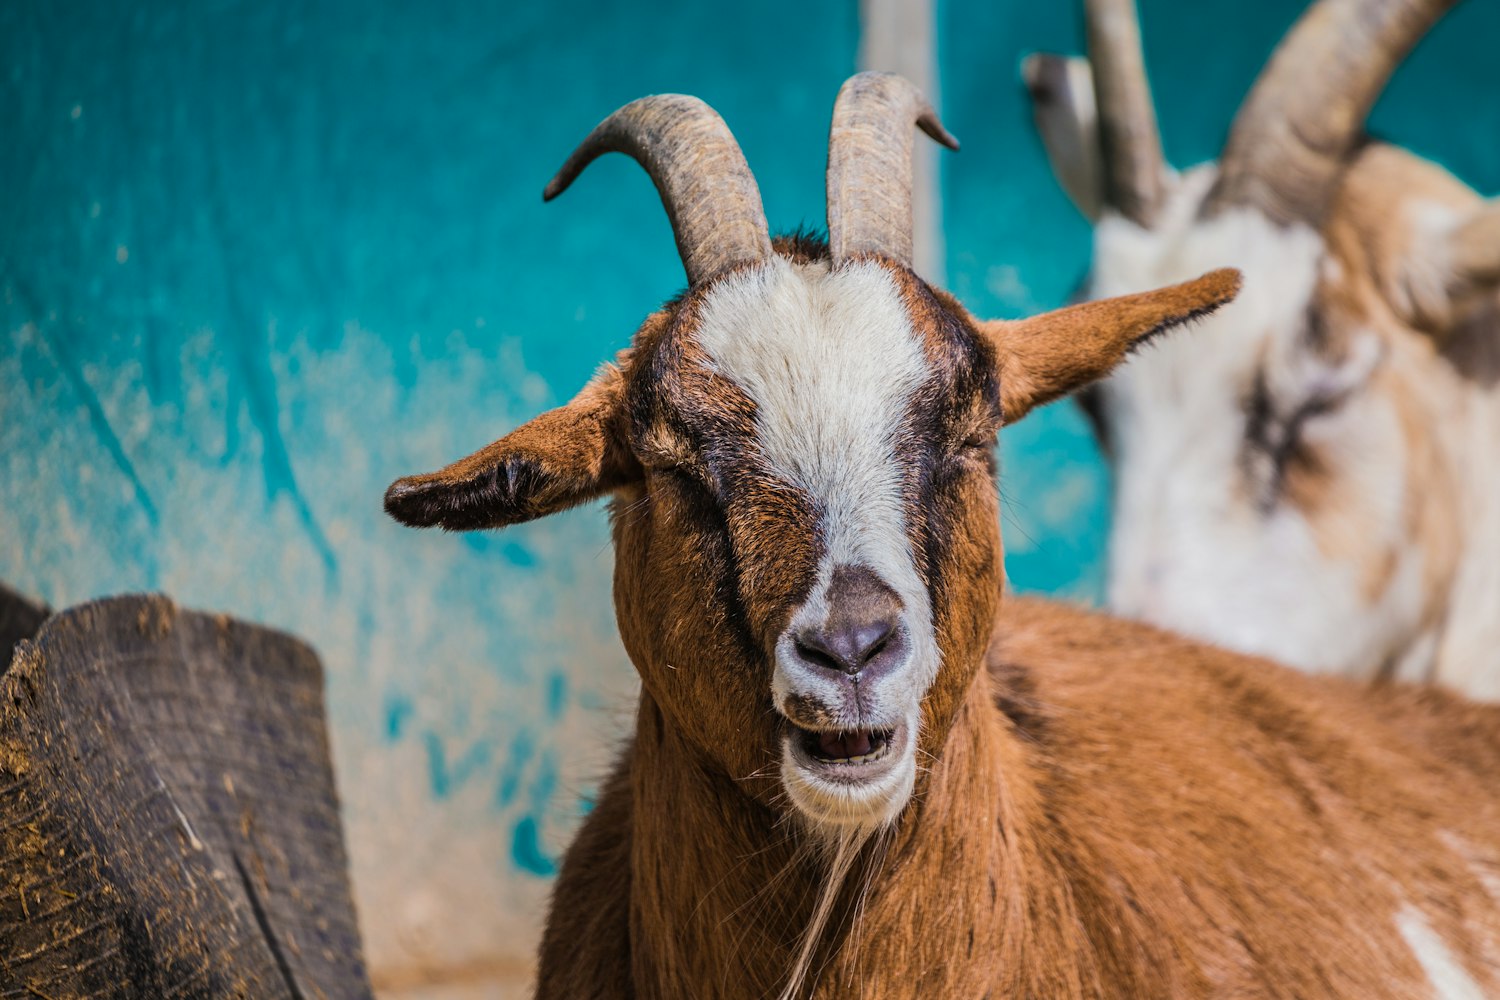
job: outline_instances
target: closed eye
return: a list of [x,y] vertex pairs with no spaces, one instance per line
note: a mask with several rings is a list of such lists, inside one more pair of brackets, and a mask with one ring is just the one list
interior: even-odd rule
[[1289,469],[1300,463],[1313,463],[1314,457],[1305,442],[1305,431],[1310,422],[1337,411],[1353,392],[1315,393],[1284,412],[1272,395],[1264,369],[1260,369],[1244,406],[1246,416],[1244,462],[1248,474],[1258,489],[1258,505],[1264,514],[1273,509],[1283,493]]

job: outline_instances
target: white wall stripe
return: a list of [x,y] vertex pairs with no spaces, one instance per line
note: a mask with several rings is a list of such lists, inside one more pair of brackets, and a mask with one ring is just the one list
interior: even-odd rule
[[[861,34],[858,56],[859,69],[897,72],[917,85],[941,114],[940,81],[937,69],[935,8],[934,0],[860,0]],[[914,270],[927,281],[946,286],[938,159],[939,147],[922,136],[915,146],[913,188],[914,233]]]

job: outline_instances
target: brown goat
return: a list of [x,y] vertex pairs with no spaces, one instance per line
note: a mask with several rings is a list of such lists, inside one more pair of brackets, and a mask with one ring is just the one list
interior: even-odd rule
[[910,124],[952,144],[921,97],[900,78],[862,73],[840,91],[829,146],[829,242],[769,239],[754,181],[723,121],[691,97],[643,98],[604,121],[547,190],[556,195],[600,152],[626,151],[650,171],[671,217],[690,283],[576,399],[444,470],[393,484],[386,508],[404,523],[466,529],[504,526],[612,492],[617,614],[623,641],[643,680],[635,730],[564,862],[541,952],[538,997],[1348,997],[1477,996],[1500,988],[1500,714],[1429,691],[1369,690],[1303,676],[1134,623],[1002,594],[993,440],[1002,422],[1105,374],[1142,340],[1226,303],[1239,288],[1234,272],[1016,322],[982,322],[910,271]]

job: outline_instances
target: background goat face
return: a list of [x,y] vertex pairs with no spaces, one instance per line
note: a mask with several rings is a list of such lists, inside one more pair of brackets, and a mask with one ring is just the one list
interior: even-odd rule
[[1039,129],[1059,183],[1096,227],[1092,295],[1152,287],[1206,258],[1245,268],[1247,294],[1194,338],[1178,338],[1140,357],[1084,400],[1112,457],[1116,484],[1109,601],[1117,610],[1314,670],[1441,677],[1464,688],[1471,667],[1460,664],[1492,647],[1492,585],[1472,561],[1459,563],[1457,531],[1473,534],[1462,545],[1481,552],[1497,531],[1484,515],[1500,469],[1493,445],[1495,382],[1500,376],[1500,203],[1487,202],[1437,166],[1368,139],[1363,123],[1393,70],[1452,3],[1312,3],[1288,32],[1239,107],[1216,163],[1180,175],[1167,166],[1157,125],[1133,0],[1083,0],[1089,59],[1034,54],[1022,65]]
[[907,270],[873,259],[830,268],[825,258],[802,253],[727,275],[647,324],[636,342],[627,390],[630,448],[644,472],[616,501],[617,597],[624,638],[652,696],[699,748],[731,774],[780,776],[767,787],[772,799],[784,793],[804,816],[825,825],[877,823],[896,815],[914,786],[918,745],[939,746],[953,707],[970,679],[998,594],[998,536],[992,448],[1001,418],[995,357],[960,310],[950,308]]
[[[1098,223],[1092,293],[1108,295],[1165,281],[1204,255],[1236,261],[1247,274],[1247,294],[1207,322],[1201,336],[1171,339],[1147,351],[1091,391],[1086,401],[1114,466],[1115,488],[1109,599],[1115,610],[1315,670],[1360,671],[1422,669],[1456,558],[1459,492],[1452,482],[1464,445],[1464,380],[1415,322],[1410,305],[1380,280],[1441,258],[1422,254],[1417,227],[1446,209],[1431,167],[1388,149],[1368,152],[1349,174],[1321,232],[1300,224],[1277,225],[1251,207],[1201,219],[1196,209],[1214,174],[1210,167],[1185,175],[1151,231],[1113,215]],[[1386,168],[1400,156],[1401,198]],[[1413,197],[1425,183],[1433,198]]]

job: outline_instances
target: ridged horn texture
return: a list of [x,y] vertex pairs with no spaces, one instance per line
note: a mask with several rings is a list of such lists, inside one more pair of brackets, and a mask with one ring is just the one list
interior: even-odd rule
[[671,222],[678,250],[690,284],[695,286],[732,267],[766,261],[773,251],[758,186],[736,141],[722,118],[701,100],[687,95],[666,94],[643,97],[619,109],[598,125],[568,159],[543,191],[547,202],[563,192],[594,159],[607,152],[622,152],[639,162],[653,180]]
[[1135,0],[1088,0],[1085,7],[1088,56],[1091,64],[1099,124],[1106,204],[1143,227],[1150,228],[1155,222],[1165,194],[1166,166],[1145,66]]
[[1260,75],[1238,113],[1220,160],[1220,175],[1203,208],[1207,216],[1237,204],[1258,207],[1279,222],[1301,221],[1320,226],[1343,162],[1362,137],[1365,119],[1394,71],[1418,41],[1458,0],[1321,0],[1297,21]]
[[913,259],[912,185],[914,125],[943,146],[956,150],[959,143],[944,129],[931,105],[911,81],[892,73],[864,72],[849,78],[840,89],[835,103],[830,133],[827,178],[827,208],[831,256],[835,263],[866,253],[883,255],[910,267]]

